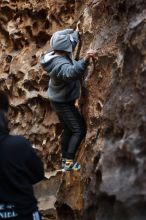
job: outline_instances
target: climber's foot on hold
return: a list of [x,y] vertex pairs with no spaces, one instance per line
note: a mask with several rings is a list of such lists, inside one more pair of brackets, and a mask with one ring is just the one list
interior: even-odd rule
[[80,164],[78,163],[74,160],[70,160],[66,159],[65,164],[63,170],[64,171],[79,171],[81,168]]

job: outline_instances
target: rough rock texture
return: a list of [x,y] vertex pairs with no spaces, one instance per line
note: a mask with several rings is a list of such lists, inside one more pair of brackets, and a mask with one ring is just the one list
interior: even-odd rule
[[[131,1],[125,0],[97,0],[71,1],[63,0],[57,1],[49,0],[39,1],[35,0],[31,1],[0,0],[0,7],[0,86],[11,96],[11,108],[10,115],[12,132],[22,134],[31,140],[33,145],[41,156],[45,164],[47,179],[35,187],[40,206],[45,219],[76,220],[146,220],[146,179],[145,175],[146,169],[146,0],[135,0]],[[51,109],[46,93],[49,78],[39,65],[39,57],[41,52],[49,48],[49,40],[52,33],[57,30],[67,27],[78,27],[81,33],[81,41],[75,53],[77,58],[82,56],[86,49],[90,47],[97,50],[97,58],[90,65],[82,83],[82,97],[80,101],[80,107],[86,119],[88,131],[85,141],[81,146],[77,156],[82,166],[81,172],[73,173],[50,172],[59,167],[60,157],[59,141],[61,130],[57,118]]]
[[59,157],[55,155],[59,153],[57,140],[61,130],[58,127],[58,120],[51,110],[47,97],[46,91],[48,86],[48,76],[41,68],[39,61],[40,54],[45,50],[49,49],[49,45],[47,44],[53,32],[64,26],[67,26],[73,22],[74,9],[74,5],[71,0],[69,5],[66,1],[61,1],[59,4],[58,1],[18,1],[0,0],[0,61],[1,65],[0,72],[0,88],[5,89],[11,98],[11,125],[13,133],[18,133],[24,135],[32,141],[34,147],[40,151],[47,167],[51,169],[56,166],[52,162],[53,160],[57,161]]

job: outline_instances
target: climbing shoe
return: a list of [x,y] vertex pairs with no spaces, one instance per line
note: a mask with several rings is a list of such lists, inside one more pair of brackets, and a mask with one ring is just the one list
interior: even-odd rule
[[76,171],[79,171],[81,168],[80,164],[73,160],[70,160],[66,159],[64,169],[64,171],[74,171],[72,170]]

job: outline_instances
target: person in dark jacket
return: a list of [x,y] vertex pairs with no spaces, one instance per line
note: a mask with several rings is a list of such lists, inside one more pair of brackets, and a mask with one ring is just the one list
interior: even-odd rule
[[0,219],[19,220],[40,220],[41,218],[37,206],[37,201],[34,196],[33,189],[32,185],[40,181],[44,178],[44,173],[43,164],[40,159],[36,154],[33,149],[29,141],[24,138],[25,137],[14,135],[10,135],[9,133],[7,117],[6,115],[8,110],[9,105],[8,98],[4,92],[0,91]]
[[53,108],[57,114],[62,125],[64,131],[62,135],[61,145],[62,153],[62,168],[67,171],[76,170],[80,170],[80,164],[76,162],[75,157],[78,148],[86,133],[86,129],[85,122],[77,107],[75,105],[75,101],[79,98],[80,94],[80,80],[81,76],[85,73],[87,62],[90,58],[90,57],[94,57],[96,52],[93,50],[88,50],[84,58],[77,61],[72,58],[72,53],[79,40],[79,36],[78,32],[71,29],[66,29],[64,30],[55,32],[52,37],[50,41],[50,46],[52,47],[53,51],[46,53],[41,56],[41,63],[45,71],[46,70],[50,77],[48,92],[48,96],[50,101]]

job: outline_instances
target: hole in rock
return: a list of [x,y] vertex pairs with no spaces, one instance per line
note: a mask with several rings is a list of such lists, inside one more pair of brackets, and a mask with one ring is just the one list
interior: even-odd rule
[[35,37],[36,43],[38,47],[41,47],[45,45],[46,43],[50,38],[50,36],[46,33],[42,31],[38,34],[39,35]]
[[41,9],[43,10],[41,10],[38,12],[36,12],[32,13],[34,18],[41,20],[47,19],[46,18],[47,14],[48,14],[47,10]]
[[104,133],[105,136],[108,137],[112,136],[113,134],[113,125],[110,125],[106,127]]
[[113,134],[115,139],[119,139],[123,138],[124,134],[124,130],[122,128],[118,128],[118,127],[114,129],[114,133]]
[[32,36],[32,31],[30,26],[26,26],[25,28],[27,33],[28,33],[31,38]]
[[96,106],[97,111],[101,112],[102,108],[102,105],[99,101]]
[[7,63],[11,63],[12,59],[12,56],[11,55],[7,55],[6,60]]
[[139,131],[141,135],[145,135],[146,133],[146,129],[144,125],[145,124],[141,124],[139,127]]
[[118,10],[121,14],[126,12],[126,6],[125,2],[123,2],[119,4],[119,6]]
[[36,22],[33,23],[33,28],[36,29],[38,29],[38,23]]
[[50,24],[48,20],[45,22],[45,29],[48,29],[50,26]]
[[24,80],[26,81],[23,83],[24,88],[28,90],[29,91],[33,91],[34,90],[39,91],[39,87],[35,81]]
[[129,7],[128,11],[128,15],[132,15],[136,13],[137,11],[137,6],[135,5],[131,5],[133,6]]
[[23,97],[21,96],[25,97],[26,93],[25,95],[25,91],[20,88],[18,88],[18,93],[19,97]]
[[5,18],[8,20],[12,19],[13,15],[13,10],[7,6],[3,7],[2,8],[1,14],[5,15]]
[[98,169],[96,172],[96,177],[97,183],[101,183],[102,179],[102,174],[100,170]]

